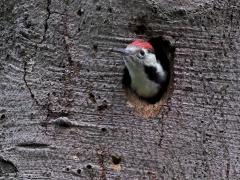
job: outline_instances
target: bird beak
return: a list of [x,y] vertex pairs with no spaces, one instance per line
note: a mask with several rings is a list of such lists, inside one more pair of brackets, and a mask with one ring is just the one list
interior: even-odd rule
[[120,53],[125,56],[131,55],[129,54],[131,53],[127,50],[122,48],[117,48],[119,49],[113,49],[114,52]]

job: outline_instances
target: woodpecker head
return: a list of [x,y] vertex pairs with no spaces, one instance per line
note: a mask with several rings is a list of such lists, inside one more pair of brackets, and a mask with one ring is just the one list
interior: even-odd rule
[[126,67],[124,76],[123,83],[136,93],[139,97],[151,103],[157,102],[161,97],[161,93],[166,83],[167,79],[167,73],[164,69],[160,62],[156,57],[152,46],[149,42],[142,40],[136,40],[131,43],[124,49],[120,49],[117,51],[123,54],[124,60]]

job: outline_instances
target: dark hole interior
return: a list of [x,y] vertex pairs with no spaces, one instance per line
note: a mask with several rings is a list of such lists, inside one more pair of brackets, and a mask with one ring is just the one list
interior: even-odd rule
[[5,114],[2,114],[1,117],[1,119],[4,119],[6,117]]
[[81,169],[78,169],[77,172],[79,174],[81,174]]
[[105,128],[101,128],[102,133],[103,132],[106,132],[108,130]]
[[89,169],[93,168],[92,167],[89,163],[86,167]]
[[167,73],[167,79],[160,91],[158,95],[153,99],[152,99],[150,103],[153,104],[159,101],[167,90],[169,85],[172,74],[172,67],[175,50],[175,48],[171,45],[169,41],[165,39],[161,36],[157,37],[149,39],[150,44],[153,46],[154,50],[157,60],[159,60],[161,64]]
[[120,164],[121,160],[121,157],[118,157],[113,155],[112,158],[112,160],[113,164],[118,165],[116,164]]

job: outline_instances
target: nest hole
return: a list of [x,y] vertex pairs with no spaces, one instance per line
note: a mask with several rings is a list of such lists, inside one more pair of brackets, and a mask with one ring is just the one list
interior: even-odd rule
[[174,62],[175,46],[171,45],[170,41],[160,36],[157,37],[149,38],[148,42],[153,46],[154,52],[158,61],[160,61],[161,64],[167,75],[166,80],[162,85],[159,92],[154,96],[150,98],[146,98],[137,96],[136,93],[129,88],[131,81],[129,77],[129,73],[126,67],[125,68],[123,74],[123,81],[122,81],[124,89],[126,90],[127,97],[130,104],[134,107],[137,112],[145,117],[152,117],[156,116],[159,112],[161,108],[167,101],[173,90],[173,80]]

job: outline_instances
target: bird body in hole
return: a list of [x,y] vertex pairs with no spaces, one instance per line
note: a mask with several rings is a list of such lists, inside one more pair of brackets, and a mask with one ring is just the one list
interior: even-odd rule
[[131,43],[124,49],[118,49],[118,52],[121,52],[123,55],[125,66],[123,78],[123,85],[127,88],[134,92],[139,98],[149,103],[153,104],[159,101],[162,95],[166,88],[168,79],[168,73],[161,64],[161,61],[156,58],[153,47],[149,42],[142,40],[136,40]]

